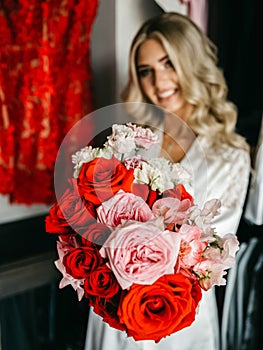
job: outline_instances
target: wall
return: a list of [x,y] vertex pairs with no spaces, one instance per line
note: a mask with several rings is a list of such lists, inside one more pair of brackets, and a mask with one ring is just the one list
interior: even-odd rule
[[115,56],[116,58],[115,49],[116,44],[115,33],[115,0],[100,0],[98,9],[97,10],[97,15],[94,22],[92,31],[91,48],[91,57],[93,80],[93,95],[94,93],[96,107],[99,108],[109,105],[115,100],[115,91],[116,87],[115,78],[116,73],[115,68]]
[[115,35],[116,41],[116,101],[121,103],[120,94],[125,85],[127,80],[128,68],[128,59],[130,46],[133,38],[136,33],[143,22],[147,19],[162,12],[159,6],[152,0],[116,0],[115,17],[116,15],[116,31]]
[[[44,205],[38,205],[28,206],[24,205],[10,204],[10,203],[7,196],[4,196],[0,195],[0,224],[5,223],[11,222],[12,221],[30,217],[48,212],[49,207]],[[1,227],[0,229],[0,235],[1,233]]]
[[93,26],[91,54],[94,83],[94,91],[96,106],[98,108],[104,107],[117,102],[121,102],[120,94],[127,80],[128,62],[128,54],[131,42],[134,35],[144,20],[161,12],[160,7],[156,4],[154,0],[100,0],[100,5],[98,11],[97,17]]

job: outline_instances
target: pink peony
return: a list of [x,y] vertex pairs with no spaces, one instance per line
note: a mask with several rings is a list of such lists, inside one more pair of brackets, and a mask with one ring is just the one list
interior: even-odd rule
[[123,289],[128,289],[133,283],[144,284],[152,284],[160,277],[166,274],[173,274],[177,259],[180,246],[180,235],[174,232],[164,231],[160,218],[146,222],[126,221],[123,225],[117,226],[103,246],[100,251],[101,255],[109,260],[109,265],[119,283]]

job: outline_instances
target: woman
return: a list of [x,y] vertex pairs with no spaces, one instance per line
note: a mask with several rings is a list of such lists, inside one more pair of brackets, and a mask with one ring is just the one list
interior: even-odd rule
[[[227,88],[223,75],[216,65],[217,59],[215,47],[194,23],[186,17],[175,13],[167,13],[147,21],[138,32],[132,44],[130,54],[130,70],[129,81],[123,95],[124,102],[142,102],[130,104],[133,108],[132,112],[138,123],[150,125],[155,125],[158,133],[162,130],[160,155],[182,164],[193,174],[193,186],[197,204],[202,205],[207,199],[218,198],[222,203],[221,214],[215,222],[216,231],[221,234],[235,233],[240,219],[248,182],[250,164],[247,144],[242,137],[235,133],[236,111],[234,105],[226,100]],[[151,349],[180,350],[211,350],[218,349],[218,333],[217,312],[214,291],[204,293],[196,319],[192,325],[164,339],[156,345],[153,341],[135,341],[104,323],[91,309],[89,320],[85,350],[105,350],[110,348],[116,350]],[[164,111],[154,119],[148,108],[149,104],[159,107]]]

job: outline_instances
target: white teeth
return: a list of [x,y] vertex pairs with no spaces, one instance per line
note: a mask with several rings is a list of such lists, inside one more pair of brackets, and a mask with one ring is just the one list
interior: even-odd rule
[[158,96],[160,98],[166,98],[171,96],[174,92],[174,90],[169,90],[162,93],[159,93]]

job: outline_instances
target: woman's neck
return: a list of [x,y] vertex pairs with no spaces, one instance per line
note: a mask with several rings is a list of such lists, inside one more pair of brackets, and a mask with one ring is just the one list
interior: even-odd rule
[[184,120],[171,114],[167,114],[164,116],[163,135],[162,146],[160,156],[164,157],[174,162],[179,162],[182,160],[194,141],[196,136],[192,130]]

